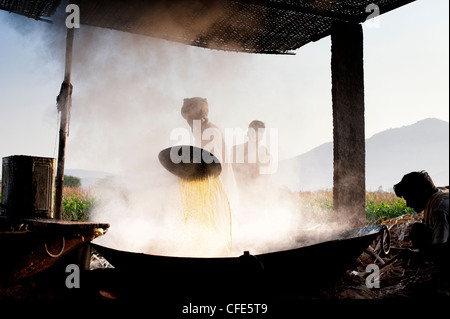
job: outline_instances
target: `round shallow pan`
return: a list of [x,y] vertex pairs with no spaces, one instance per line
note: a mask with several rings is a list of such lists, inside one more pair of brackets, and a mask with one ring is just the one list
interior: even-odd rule
[[211,153],[201,148],[189,145],[178,145],[165,149],[160,152],[158,157],[160,162],[168,171],[182,179],[190,180],[203,179],[209,177],[217,177],[221,172],[222,168],[219,160]]

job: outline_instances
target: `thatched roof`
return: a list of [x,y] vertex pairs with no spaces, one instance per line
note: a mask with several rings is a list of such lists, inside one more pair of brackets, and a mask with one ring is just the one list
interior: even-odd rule
[[[372,13],[365,10],[371,4],[377,5],[382,14],[415,0],[73,0],[80,8],[81,24],[94,26],[160,38],[196,46],[222,50],[255,53],[289,53],[312,41],[318,40],[330,34],[332,25],[341,22],[361,23]],[[36,19],[52,16],[62,0],[0,0],[0,9],[24,15]]]

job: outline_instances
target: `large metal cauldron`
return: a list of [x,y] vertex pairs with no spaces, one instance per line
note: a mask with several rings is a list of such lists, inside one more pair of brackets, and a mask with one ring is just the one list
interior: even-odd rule
[[217,258],[193,258],[160,256],[116,250],[95,244],[90,244],[116,268],[109,273],[114,277],[107,280],[115,284],[109,284],[109,289],[120,295],[121,291],[126,291],[125,296],[129,296],[133,292],[141,297],[152,292],[160,294],[164,293],[171,294],[176,293],[181,294],[222,292],[233,293],[243,293],[250,290],[259,293],[280,291],[287,292],[301,292],[313,288],[317,288],[330,283],[339,278],[355,261],[364,250],[379,236],[384,239],[384,251],[388,254],[390,237],[388,229],[384,226],[373,226],[357,229],[341,234],[332,240],[294,249],[261,254],[253,256],[246,252],[241,257]]

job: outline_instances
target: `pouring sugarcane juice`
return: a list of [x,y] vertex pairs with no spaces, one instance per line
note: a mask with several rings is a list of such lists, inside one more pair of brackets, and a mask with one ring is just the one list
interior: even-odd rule
[[184,244],[186,248],[197,256],[205,257],[212,256],[229,256],[231,252],[232,241],[231,234],[231,214],[229,202],[220,177],[206,177],[208,178],[193,180],[187,180],[179,179],[179,185],[182,215],[185,229],[184,240]]

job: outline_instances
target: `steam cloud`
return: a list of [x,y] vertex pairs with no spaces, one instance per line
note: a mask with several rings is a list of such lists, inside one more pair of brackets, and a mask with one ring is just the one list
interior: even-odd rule
[[[239,104],[237,96],[244,91],[239,80],[256,65],[251,55],[218,52],[212,57],[206,49],[194,48],[157,39],[97,28],[82,26],[75,34],[72,80],[74,86],[66,167],[70,167],[72,158],[76,158],[78,167],[88,167],[113,173],[116,177],[110,179],[94,189],[99,202],[90,219],[112,224],[108,234],[98,239],[99,243],[120,249],[167,255],[186,255],[179,248],[179,230],[182,225],[177,204],[178,189],[176,177],[165,171],[158,161],[158,151],[173,145],[169,135],[174,128],[182,127],[189,128],[179,113],[183,98],[194,96],[207,96],[210,106],[210,120],[223,129],[229,127],[246,127],[251,120],[257,119],[265,121],[269,128],[271,120],[260,116],[259,105],[244,105],[243,114],[230,113],[228,105]],[[299,234],[314,230],[315,237],[309,237],[311,241],[319,240],[319,236],[328,234],[334,226],[328,223],[319,225],[311,212],[302,211],[296,195],[276,188],[267,180],[239,191],[239,205],[232,207],[233,255],[240,255],[244,249],[257,253],[297,247]],[[59,16],[60,21],[53,26],[46,26],[43,38],[49,49],[49,55],[57,64],[64,60],[65,29],[60,27],[63,15]]]
[[[77,43],[84,53],[73,63],[81,69],[74,68],[74,83],[80,82],[79,93],[74,95],[73,106],[73,116],[71,150],[77,158],[84,156],[87,164],[92,162],[101,163],[107,171],[113,171],[120,175],[119,184],[98,190],[99,204],[91,219],[112,224],[108,234],[98,239],[99,243],[125,250],[139,251],[154,254],[183,256],[188,254],[180,248],[180,231],[183,227],[178,204],[179,198],[176,178],[166,171],[157,160],[159,151],[174,144],[170,137],[172,131],[180,127],[190,129],[180,114],[183,98],[193,96],[207,96],[210,103],[210,120],[223,128],[230,127],[237,122],[224,123],[229,117],[226,105],[230,100],[219,101],[209,98],[224,90],[231,92],[237,77],[229,69],[248,68],[249,57],[232,54],[219,64],[210,58],[203,49],[196,49],[195,54],[185,46],[171,44],[163,41],[104,30],[91,30]],[[317,226],[317,222],[312,225],[298,207],[298,198],[267,183],[254,183],[251,188],[239,191],[239,205],[232,207],[233,256],[240,255],[245,250],[257,253],[298,246],[296,239],[300,233]],[[205,83],[203,79],[213,69],[217,75],[215,83]],[[329,224],[323,234],[328,234]],[[319,234],[316,228],[314,234]]]

